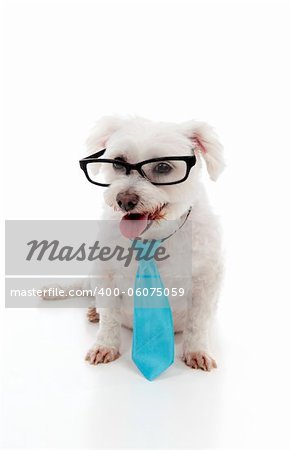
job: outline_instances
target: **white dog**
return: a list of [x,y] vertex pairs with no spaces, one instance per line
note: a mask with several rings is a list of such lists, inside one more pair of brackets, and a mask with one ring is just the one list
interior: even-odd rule
[[[133,217],[139,225],[144,239],[159,239],[170,234],[168,228],[170,221],[181,225],[179,240],[170,238],[165,241],[164,246],[170,251],[176,251],[173,247],[178,246],[177,253],[181,254],[180,248],[192,248],[192,285],[191,300],[181,308],[175,304],[172,308],[175,331],[183,331],[183,359],[188,366],[209,371],[217,366],[209,351],[208,335],[211,319],[215,310],[222,276],[221,239],[217,220],[208,203],[203,185],[200,180],[201,160],[205,160],[208,172],[212,180],[216,180],[224,168],[222,147],[211,127],[205,123],[194,121],[178,124],[160,122],[156,123],[142,118],[128,118],[106,117],[98,122],[87,142],[88,154],[93,154],[102,149],[106,149],[101,158],[116,159],[115,172],[110,181],[110,187],[96,187],[104,192],[104,208],[102,218],[106,220],[121,220],[121,230],[127,234],[127,228]],[[125,294],[120,299],[119,307],[100,308],[97,313],[96,308],[90,308],[88,314],[89,321],[101,320],[96,341],[85,357],[92,364],[105,363],[115,360],[119,355],[121,324],[132,328],[132,312]],[[133,164],[155,158],[190,156],[195,154],[197,160],[184,181],[177,184],[153,184],[153,178],[135,170],[126,173],[117,161],[127,162]],[[122,270],[117,261],[110,261],[95,268],[98,273],[102,272],[107,286],[113,289],[117,286],[123,291],[132,286],[135,278],[135,269],[128,270],[118,278],[114,276]],[[176,167],[161,163],[153,168],[153,175],[158,176],[160,181],[167,176],[170,181],[177,181],[183,175],[175,175]],[[158,263],[162,279],[170,273],[175,273],[175,268],[168,265],[182,262],[165,260]],[[110,237],[115,244],[125,245],[125,238],[116,226],[116,234]],[[184,227],[185,220],[191,223],[192,235],[190,237],[190,227]],[[146,227],[150,218],[152,226]]]

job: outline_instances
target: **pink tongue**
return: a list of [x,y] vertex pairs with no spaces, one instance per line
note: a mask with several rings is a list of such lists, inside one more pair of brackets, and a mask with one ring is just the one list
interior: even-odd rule
[[147,215],[137,214],[128,214],[124,216],[123,216],[120,223],[120,230],[123,236],[127,238],[132,239],[137,237],[146,229],[148,222],[148,217]]

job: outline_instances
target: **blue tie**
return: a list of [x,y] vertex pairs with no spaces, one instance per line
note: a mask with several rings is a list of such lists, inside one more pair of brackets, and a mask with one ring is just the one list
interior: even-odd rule
[[[164,286],[162,281],[155,261],[153,257],[157,249],[160,245],[162,241],[144,241],[136,240],[134,246],[138,249],[142,249],[135,281],[134,296],[134,312],[133,329],[132,358],[137,367],[148,380],[152,380],[158,376],[172,364],[174,360],[174,334],[172,314],[169,304],[168,297],[164,295]],[[147,255],[147,259],[142,258]]]

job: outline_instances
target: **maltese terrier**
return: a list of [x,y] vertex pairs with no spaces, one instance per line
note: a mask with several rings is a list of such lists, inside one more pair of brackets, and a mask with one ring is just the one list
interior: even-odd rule
[[[192,268],[191,299],[184,308],[173,306],[174,331],[183,331],[183,343],[182,358],[189,367],[209,371],[217,365],[210,353],[208,338],[210,323],[215,310],[222,276],[222,264],[220,230],[218,222],[209,205],[200,176],[201,162],[205,161],[208,173],[215,182],[224,168],[222,147],[212,128],[204,122],[190,121],[179,124],[155,122],[141,118],[132,118],[104,117],[96,125],[87,141],[87,147],[90,156],[82,161],[91,160],[92,164],[80,163],[89,181],[104,187],[104,207],[102,219],[107,220],[120,219],[120,235],[111,238],[118,240],[123,236],[129,238],[141,236],[145,239],[161,238],[162,235],[169,235],[168,221],[184,224],[186,220],[191,223],[191,232],[181,233],[180,239],[170,239],[166,241],[165,246],[191,248]],[[96,341],[85,358],[92,364],[105,363],[115,360],[119,355],[121,324],[132,328],[132,312],[122,294],[119,306],[111,308],[89,308],[88,317],[90,321],[101,321]],[[114,288],[117,284],[117,279],[113,275],[121,270],[115,261],[107,266],[105,276],[108,286]],[[125,276],[119,278],[121,291],[130,285],[135,273],[127,274],[125,270]],[[174,273],[169,266],[170,260],[160,261],[160,274]],[[115,162],[98,162],[98,158]]]
[[[212,128],[204,122],[192,121],[178,124],[152,121],[140,118],[105,117],[98,121],[87,141],[88,156],[79,162],[89,181],[102,191],[104,196],[102,219],[120,221],[108,237],[110,242],[125,248],[125,241],[140,236],[144,239],[159,239],[171,236],[163,244],[167,252],[178,256],[159,261],[159,270],[163,280],[167,279],[169,289],[176,288],[176,276],[170,276],[183,266],[188,254],[190,258],[188,263],[189,283],[188,301],[175,301],[170,297],[175,332],[183,331],[182,360],[190,367],[207,371],[217,367],[209,348],[209,335],[211,320],[215,311],[223,272],[221,250],[220,228],[216,217],[210,207],[200,175],[203,159],[211,179],[215,182],[224,168],[222,147]],[[86,359],[90,364],[107,363],[119,357],[121,324],[132,329],[133,306],[127,293],[135,278],[135,267],[123,267],[119,261],[112,259],[105,264],[96,262],[95,274],[101,274],[106,288],[112,292],[118,287],[121,293],[113,306],[99,308],[97,298],[95,307],[89,308],[87,316],[90,322],[100,322],[96,341],[86,355]],[[174,224],[179,224],[174,230]]]

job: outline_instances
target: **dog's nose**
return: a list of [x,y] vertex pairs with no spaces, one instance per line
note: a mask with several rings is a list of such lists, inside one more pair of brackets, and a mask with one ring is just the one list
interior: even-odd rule
[[116,198],[117,203],[120,208],[128,212],[129,211],[135,208],[139,201],[139,197],[137,194],[124,192],[125,193],[119,193]]

